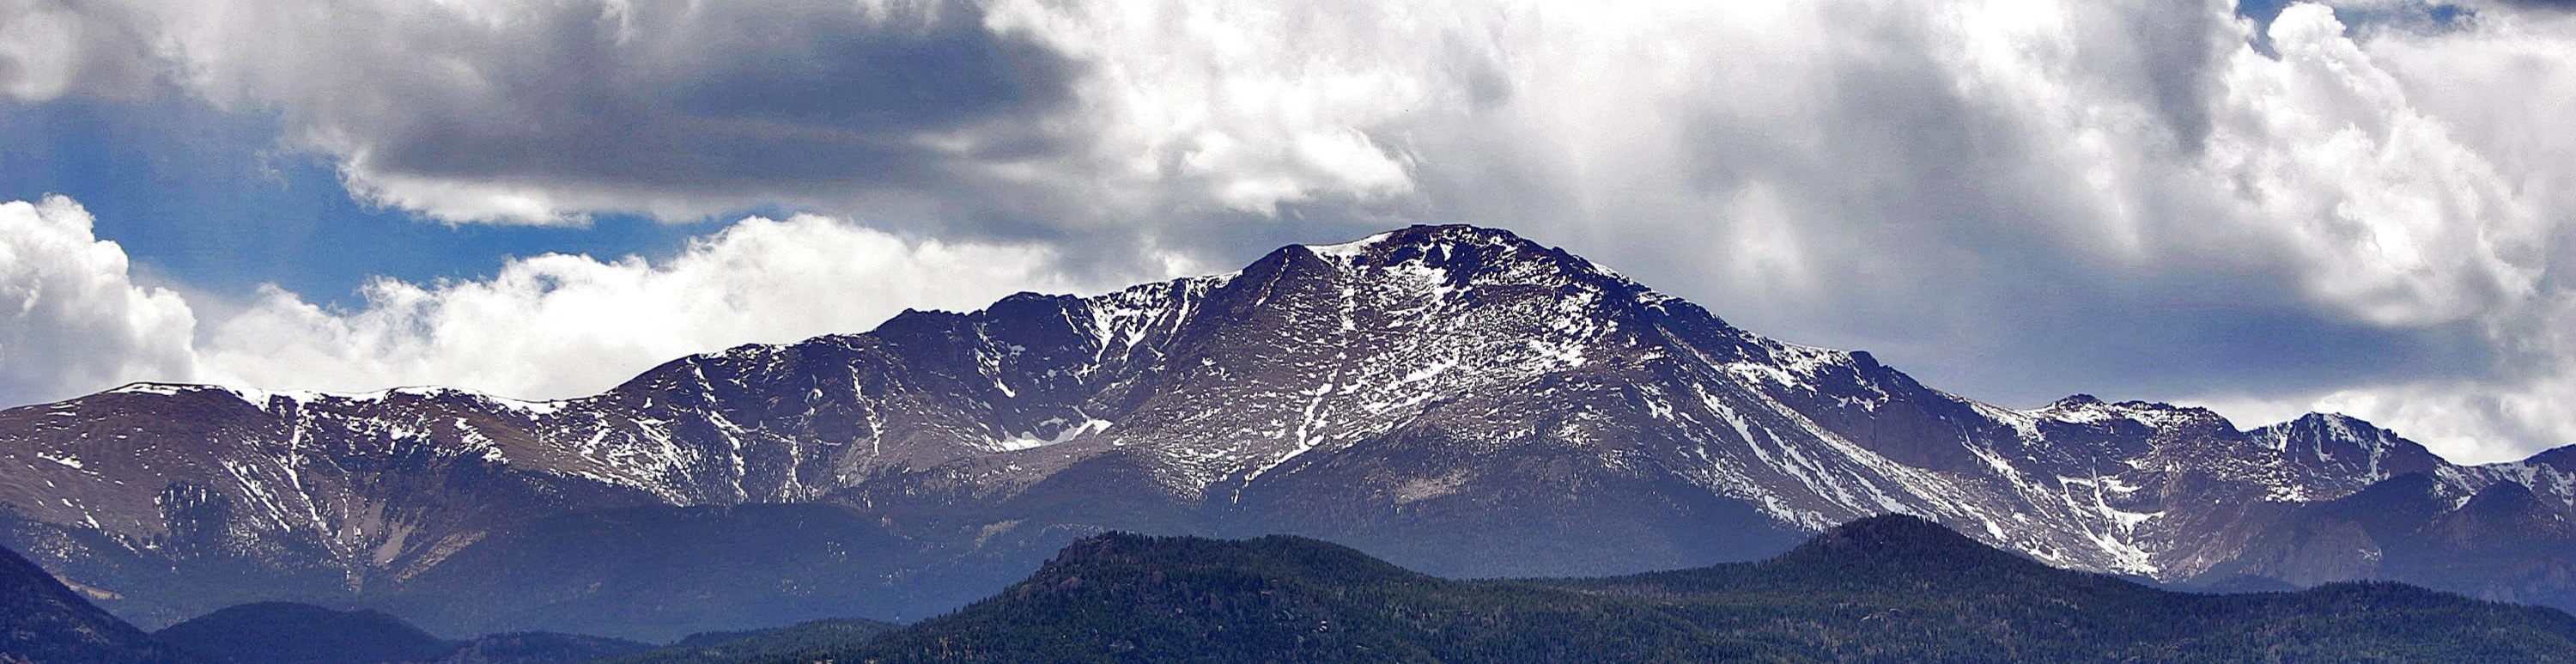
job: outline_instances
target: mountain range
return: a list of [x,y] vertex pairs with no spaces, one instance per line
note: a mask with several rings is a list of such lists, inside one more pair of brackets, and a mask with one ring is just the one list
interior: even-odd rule
[[[445,641],[375,610],[340,611],[318,606],[280,602],[264,602],[227,607],[150,634],[107,613],[17,554],[0,547],[0,664],[565,664],[644,653],[651,645],[591,636],[535,632],[487,635],[467,641]],[[793,629],[723,639],[760,638],[790,643]],[[843,636],[868,633],[842,629],[828,634]],[[880,627],[862,621],[861,628]]]
[[590,636],[542,632],[494,634],[463,641],[443,640],[395,617],[372,610],[341,611],[319,606],[284,602],[260,602],[223,608],[152,633],[155,639],[210,664],[551,664],[588,661],[650,650],[649,644]]
[[[89,621],[122,632],[124,640],[88,638],[60,630],[0,631],[0,661],[51,664],[105,662],[431,664],[710,664],[915,661],[963,662],[1492,661],[1640,662],[1647,661],[2173,661],[2576,661],[2576,618],[2554,609],[2494,603],[2387,582],[2336,583],[2296,592],[2200,594],[2155,589],[2124,578],[2054,568],[1985,545],[1916,517],[1890,515],[1844,523],[1768,560],[1614,577],[1506,580],[1451,580],[1420,574],[1328,542],[1288,535],[1232,540],[1110,533],[1077,539],[1026,579],[953,613],[905,627],[863,620],[826,620],[773,629],[693,635],[661,649],[613,639],[544,633],[493,634],[464,643],[441,640],[386,614],[266,601],[222,609],[145,636],[54,584],[56,603],[9,615],[12,626]],[[0,568],[0,582],[46,578],[32,566]],[[150,659],[151,647],[180,658]]]
[[750,661],[1138,662],[1413,661],[1570,662],[1764,661],[1921,662],[2576,661],[2576,619],[2561,611],[2484,602],[2392,583],[2336,583],[2296,592],[2207,595],[2157,590],[2121,578],[2051,568],[1912,517],[1885,515],[1833,527],[1787,553],[1762,561],[1609,578],[1461,581],[1421,575],[1330,543],[1284,535],[1237,541],[1113,534],[1078,541],[1024,582],[967,608],[878,638]]
[[282,600],[379,607],[444,635],[546,629],[646,640],[847,615],[913,621],[1008,587],[1065,545],[1108,530],[1229,537],[1287,533],[1340,543],[1413,570],[1446,577],[1617,575],[1767,557],[1835,524],[1886,512],[1916,515],[2048,565],[2184,585],[2239,587],[2391,578],[2486,598],[2575,608],[2576,448],[2502,464],[2460,465],[2360,419],[2322,413],[2246,430],[2206,409],[2077,395],[2031,410],[1996,406],[1931,388],[1864,352],[1807,347],[1761,336],[1582,258],[1492,228],[1419,225],[1343,244],[1286,246],[1233,273],[1153,283],[1093,297],[1017,294],[971,314],[908,311],[867,332],[677,358],[593,397],[535,402],[438,387],[340,395],[150,383],[0,412],[0,538],[117,615],[154,627],[245,601]]

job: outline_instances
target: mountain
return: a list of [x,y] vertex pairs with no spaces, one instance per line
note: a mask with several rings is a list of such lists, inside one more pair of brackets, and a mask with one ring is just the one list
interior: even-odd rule
[[[105,606],[148,626],[265,598],[387,607],[447,635],[550,628],[648,640],[846,614],[907,621],[941,613],[1026,575],[1062,545],[1108,530],[1237,537],[1280,532],[1327,539],[1435,576],[1613,575],[1771,556],[1836,523],[1884,512],[1917,514],[2051,565],[2162,580],[2399,578],[2489,596],[2576,607],[2576,581],[2545,568],[2554,539],[2504,525],[2528,515],[2576,515],[2576,459],[2564,451],[2504,465],[2460,466],[2362,420],[2323,414],[2246,430],[2205,409],[2076,395],[2036,409],[2007,409],[1933,389],[1864,352],[1813,348],[1762,337],[1579,257],[1495,229],[1419,225],[1344,244],[1282,247],[1234,273],[1154,283],[1093,297],[1016,294],[975,313],[904,312],[872,331],[678,358],[596,396],[538,403],[433,387],[338,395],[144,383],[62,402],[0,411],[0,542],[40,553],[39,564],[103,593]],[[2509,581],[2463,566],[2326,564],[2338,551],[2282,533],[2379,484],[2421,481],[2429,500],[2404,528],[2479,540],[2480,551],[2544,553]],[[2488,491],[2512,520],[2459,513]]]
[[183,664],[196,661],[95,606],[29,560],[5,548],[0,548],[0,664],[30,664],[111,662]]
[[[489,635],[463,642],[444,641],[389,615],[371,611],[340,611],[310,605],[274,602],[229,607],[149,634],[105,612],[16,552],[0,547],[0,664],[205,664],[229,662],[346,664],[356,662],[400,662],[450,664],[564,664],[632,654],[651,648],[644,643],[581,635],[531,632]],[[813,635],[843,635],[884,630],[884,624],[857,620],[835,628],[829,625],[798,626]],[[793,630],[773,630],[778,634],[797,633]]]
[[898,628],[892,624],[862,619],[829,619],[802,623],[783,628],[694,634],[665,647],[603,660],[592,664],[714,664],[786,657],[810,650],[858,645]]
[[545,632],[520,632],[488,635],[471,640],[437,660],[435,664],[569,664],[593,661],[645,651],[652,648],[650,644],[603,637]]
[[317,606],[284,602],[265,602],[229,607],[167,627],[155,633],[159,639],[214,661],[241,664],[351,664],[377,662],[424,662],[437,660],[458,649],[462,644],[441,639],[389,615],[373,611],[343,611]]
[[2412,474],[2380,483],[2353,495],[2300,508],[2248,543],[2244,553],[2212,571],[2211,575],[2267,578],[2307,584],[2357,578],[2400,578],[2496,600],[2566,605],[2569,580],[2576,578],[2576,527],[2567,511],[2515,481],[2496,482],[2465,498],[2444,490],[2431,478]]
[[379,663],[432,664],[567,664],[641,652],[652,647],[645,643],[593,636],[540,632],[492,634],[465,641],[443,640],[391,615],[371,610],[344,610],[287,602],[263,602],[229,607],[170,626],[154,634],[162,641],[212,662],[248,664],[356,664]]
[[1918,518],[1892,516],[1854,521],[1771,560],[1613,578],[1518,581],[1452,581],[1414,573],[1337,545],[1292,536],[1233,541],[1111,534],[1078,541],[1022,583],[954,614],[868,641],[757,661],[1719,661],[2576,661],[2576,619],[2556,610],[2498,604],[2392,584],[2336,584],[2293,593],[2202,595],[2157,590],[2113,577],[2056,569],[1995,549]]

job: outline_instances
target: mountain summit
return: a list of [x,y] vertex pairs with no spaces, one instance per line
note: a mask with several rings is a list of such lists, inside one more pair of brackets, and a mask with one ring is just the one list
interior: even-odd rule
[[[713,594],[783,587],[819,603],[845,579],[868,579],[866,605],[920,616],[998,588],[1077,536],[1112,529],[1216,535],[1291,533],[1331,540],[1435,575],[1522,576],[1622,573],[1764,557],[1841,521],[1882,513],[1914,514],[2051,565],[2182,581],[2209,572],[2285,519],[2395,477],[2420,474],[2446,503],[2429,520],[2501,481],[2527,486],[2542,513],[2569,514],[2572,478],[2563,463],[2460,466],[2360,420],[2322,415],[2245,431],[2208,410],[2079,396],[2021,411],[1939,392],[1866,354],[1802,346],[1759,336],[1576,256],[1493,228],[1418,225],[1342,244],[1284,246],[1234,273],[1159,282],[1092,297],[1014,294],[977,313],[905,312],[872,331],[677,358],[597,396],[535,403],[435,388],[338,395],[147,383],[0,414],[0,532],[54,570],[120,597],[108,605],[150,624],[249,599],[407,598],[428,615],[468,602],[527,602],[527,613],[479,609],[452,627],[490,631],[564,626],[512,623],[634,583],[686,580],[632,549],[583,549],[646,522],[770,548],[825,577],[751,579]],[[441,586],[509,571],[494,561],[559,559],[587,564],[529,588]],[[821,503],[832,512],[639,513],[762,503]],[[751,525],[766,517],[843,524],[803,542]],[[2570,583],[2514,585],[2520,599],[2566,598]]]

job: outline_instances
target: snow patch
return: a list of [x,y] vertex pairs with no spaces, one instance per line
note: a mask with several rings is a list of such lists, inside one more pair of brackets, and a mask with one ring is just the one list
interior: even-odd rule
[[1362,255],[1371,247],[1384,242],[1394,235],[1393,231],[1379,233],[1357,240],[1342,243],[1318,245],[1303,245],[1311,252],[1319,256],[1349,261]]
[[1083,436],[1105,431],[1113,424],[1109,421],[1094,419],[1090,419],[1073,426],[1064,427],[1046,438],[1039,438],[1037,432],[1034,431],[1007,439],[993,441],[994,447],[1001,451],[1018,451],[1060,444],[1078,439]]
[[109,390],[108,393],[131,394],[148,394],[166,396],[174,396],[188,393],[205,387],[198,385],[138,382],[125,385]]

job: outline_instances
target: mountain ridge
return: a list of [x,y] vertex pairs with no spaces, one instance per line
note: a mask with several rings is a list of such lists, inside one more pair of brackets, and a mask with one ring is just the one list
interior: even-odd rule
[[63,662],[108,661],[160,664],[195,664],[197,659],[170,646],[98,608],[26,558],[5,547],[0,547],[0,662]]
[[1457,661],[2415,661],[2567,661],[2576,658],[2576,618],[2551,609],[2500,605],[2396,584],[2344,582],[2298,592],[2198,595],[2158,590],[2114,577],[2052,568],[1911,516],[1891,515],[1841,524],[1770,560],[1619,577],[1584,579],[1448,580],[1417,574],[1328,542],[1284,536],[1231,540],[1108,533],[1075,542],[1026,579],[965,609],[888,634],[754,661],[1327,661],[1354,660]]
[[552,517],[627,509],[768,503],[829,503],[877,517],[889,548],[881,575],[1006,578],[1078,533],[1115,529],[1217,535],[1296,533],[1342,542],[1435,574],[1473,576],[1612,574],[1761,557],[1842,521],[1886,511],[1921,514],[2052,565],[2181,581],[2221,566],[2294,511],[2413,473],[2459,501],[2500,482],[2523,484],[2550,510],[2570,511],[2576,474],[2550,458],[2465,467],[2359,419],[2318,414],[2247,430],[2206,409],[2075,395],[2036,409],[2005,409],[1926,386],[1869,354],[1790,344],[1755,334],[1572,254],[1490,228],[1414,226],[1340,244],[1282,246],[1234,273],[1160,281],[1091,297],[1017,294],[970,313],[906,311],[873,330],[677,357],[597,395],[537,403],[432,387],[344,395],[148,385],[0,412],[0,534],[87,585],[118,591],[203,583],[216,570],[285,582],[186,590],[205,597],[132,611],[176,618],[271,593],[328,598],[407,593],[461,554]]

